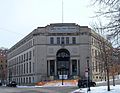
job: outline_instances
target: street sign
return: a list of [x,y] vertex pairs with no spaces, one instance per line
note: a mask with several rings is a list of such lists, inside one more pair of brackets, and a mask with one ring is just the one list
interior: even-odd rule
[[85,77],[88,77],[88,71],[85,71]]
[[68,79],[68,75],[59,75],[59,79]]
[[85,67],[85,77],[88,78],[88,67]]

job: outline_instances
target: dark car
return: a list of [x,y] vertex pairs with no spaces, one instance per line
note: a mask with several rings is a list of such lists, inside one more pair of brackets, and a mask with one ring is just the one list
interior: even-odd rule
[[2,86],[2,83],[0,81],[0,86]]
[[6,86],[11,87],[16,87],[17,83],[14,81],[9,82]]
[[91,87],[95,87],[96,85],[96,83],[90,80],[88,84],[88,80],[78,80],[78,87],[80,88],[84,88],[88,86],[89,85]]

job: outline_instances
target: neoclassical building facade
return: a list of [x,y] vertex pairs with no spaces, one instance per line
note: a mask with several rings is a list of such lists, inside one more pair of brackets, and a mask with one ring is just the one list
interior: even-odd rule
[[104,40],[101,36],[96,33],[91,29],[86,26],[81,26],[77,24],[73,23],[54,23],[56,24],[51,24],[44,27],[39,27],[33,31],[13,46],[9,49],[8,56],[8,80],[15,80],[17,83],[22,84],[29,84],[34,83],[45,80],[61,79],[61,75],[64,75],[65,80],[66,79],[85,78],[86,76],[87,67],[87,63],[89,60],[90,74],[90,78],[94,80],[100,80],[104,78],[104,75],[100,74],[100,69],[99,64],[100,60],[96,58],[100,51],[99,47],[98,47],[101,40]]

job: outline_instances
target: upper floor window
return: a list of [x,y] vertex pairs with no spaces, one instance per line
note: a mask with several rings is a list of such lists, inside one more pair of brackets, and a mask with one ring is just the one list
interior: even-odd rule
[[97,50],[95,50],[95,57],[97,57]]
[[57,44],[60,44],[60,37],[57,37]]
[[66,44],[69,44],[69,37],[66,37]]
[[64,39],[64,37],[61,37],[61,44],[65,44]]
[[50,44],[54,44],[54,38],[52,37],[50,37]]
[[26,55],[24,53],[24,63],[25,61],[25,57]]
[[21,60],[19,55],[19,62],[18,62],[19,64]]
[[28,61],[28,51],[26,54],[26,61]]
[[92,45],[94,44],[94,40],[93,37],[91,41]]
[[21,61],[23,62],[23,54],[21,57]]
[[29,60],[31,60],[32,52],[33,51],[29,51]]
[[31,62],[29,62],[29,73],[31,73]]
[[72,37],[72,44],[76,44],[76,37]]

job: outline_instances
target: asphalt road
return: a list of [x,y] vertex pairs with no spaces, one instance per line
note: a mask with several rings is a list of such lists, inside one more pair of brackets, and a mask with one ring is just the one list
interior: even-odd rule
[[[28,87],[30,88],[19,88],[5,87],[1,86],[3,87],[0,87],[0,93],[69,93],[79,88],[77,86],[75,87],[65,87],[67,86],[63,87],[46,87],[32,88]],[[97,83],[96,87],[97,86],[106,86],[107,85],[106,82],[101,82],[103,83]],[[115,83],[116,85],[120,85],[120,80],[116,80]],[[111,86],[112,85],[112,81],[110,81]]]
[[4,87],[0,87],[0,93],[70,93],[70,92],[75,90],[79,88],[77,87],[47,87],[33,88],[18,88]]

